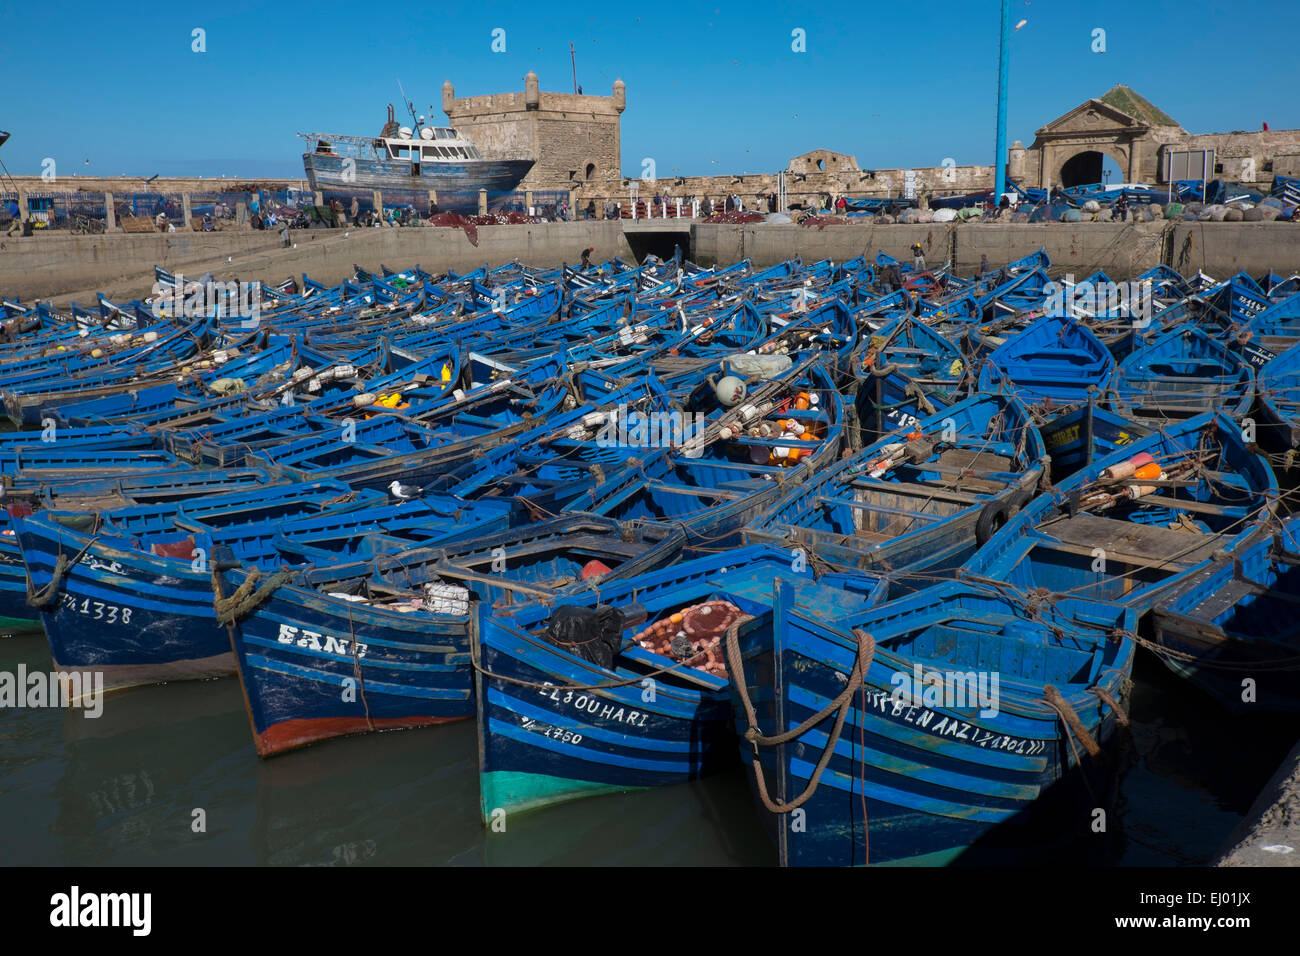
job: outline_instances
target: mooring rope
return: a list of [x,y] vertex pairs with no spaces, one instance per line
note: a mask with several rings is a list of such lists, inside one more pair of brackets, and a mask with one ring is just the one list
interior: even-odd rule
[[260,569],[253,568],[248,571],[244,581],[228,598],[221,597],[219,572],[214,569],[212,573],[212,582],[214,594],[214,609],[218,623],[223,625],[232,624],[263,603],[282,585],[293,578],[292,572],[280,571],[268,578],[258,587],[263,575]]
[[30,606],[36,608],[43,608],[53,601],[64,579],[69,568],[81,560],[97,540],[94,536],[70,561],[61,550],[57,556],[51,580],[39,590],[35,590],[29,574],[26,583],[26,603]]
[[[743,737],[752,744],[755,752],[751,761],[759,796],[765,808],[775,814],[789,813],[806,803],[818,788],[821,776],[832,758],[855,694],[862,686],[875,651],[874,637],[856,628],[853,633],[858,640],[857,656],[845,690],[827,706],[792,730],[769,737],[759,731],[757,717],[744,676],[738,641],[740,620],[728,627],[724,640],[731,678],[744,709],[749,726]],[[759,746],[773,746],[793,741],[837,711],[835,722],[806,788],[790,802],[777,802],[772,800],[757,752]]]
[[1060,717],[1067,729],[1067,740],[1070,732],[1080,742],[1091,757],[1097,757],[1101,752],[1100,746],[1083,724],[1075,710],[1054,685],[1047,684],[1044,688],[1044,699]]
[[1088,692],[1095,695],[1114,712],[1117,722],[1124,727],[1128,727],[1130,723],[1128,716],[1111,694],[1104,688],[1098,685],[1088,688]]

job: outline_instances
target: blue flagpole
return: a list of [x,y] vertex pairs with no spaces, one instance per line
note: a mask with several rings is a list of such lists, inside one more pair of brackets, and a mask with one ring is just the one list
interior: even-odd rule
[[1006,177],[1005,173],[1007,152],[1006,134],[1007,124],[1007,97],[1009,62],[1010,12],[1010,0],[1002,0],[1000,41],[995,166],[995,186],[993,200],[996,207],[1006,189]]

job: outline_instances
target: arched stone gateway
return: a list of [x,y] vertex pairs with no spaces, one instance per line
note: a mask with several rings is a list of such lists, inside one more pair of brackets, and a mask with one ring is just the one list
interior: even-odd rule
[[1158,179],[1159,150],[1162,145],[1180,140],[1188,135],[1175,121],[1126,86],[1117,86],[1099,99],[1091,99],[1038,130],[1033,144],[1025,153],[1023,167],[1030,184],[1042,187],[1057,185],[1069,186],[1101,182],[1104,155],[1115,159],[1128,182],[1145,181],[1155,183]]
[[[1080,151],[1066,158],[1054,172],[1051,182],[1066,188],[1103,182],[1104,159],[1108,156],[1118,164],[1121,170],[1127,170],[1131,167],[1128,152],[1111,147],[1102,150],[1094,149]],[[1131,177],[1126,181],[1135,181]]]

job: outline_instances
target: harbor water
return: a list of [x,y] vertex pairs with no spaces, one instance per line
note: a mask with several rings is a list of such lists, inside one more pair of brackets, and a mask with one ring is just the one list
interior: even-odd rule
[[[686,785],[587,799],[509,818],[502,833],[485,829],[480,820],[474,723],[470,720],[434,728],[350,737],[260,761],[254,753],[238,680],[228,679],[144,687],[106,696],[100,718],[88,719],[80,710],[4,709],[0,717],[0,859],[8,865],[264,865],[289,866],[772,865],[776,856],[752,805],[744,768]],[[1211,861],[1294,741],[1293,721],[1237,718],[1172,678],[1157,661],[1138,657],[1129,731],[1109,756],[1119,785],[1108,820],[1107,862],[1123,866],[1205,865]],[[0,671],[50,669],[46,639],[37,631],[0,638]],[[1090,849],[1088,836],[1079,839],[1081,862]],[[1087,822],[1065,820],[1063,832]]]

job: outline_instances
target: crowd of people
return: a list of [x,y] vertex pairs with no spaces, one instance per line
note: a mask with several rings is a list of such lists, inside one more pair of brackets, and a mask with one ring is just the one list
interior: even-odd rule
[[[766,214],[785,212],[776,193],[770,192],[746,196],[733,192],[720,197],[696,194],[678,197],[665,192],[657,192],[651,196],[635,200],[637,217],[659,218],[665,209],[675,216],[679,209],[683,217],[692,215],[704,218],[719,214],[736,212]],[[577,218],[591,220],[614,220],[632,217],[631,199],[627,202],[609,198],[599,201],[593,198],[576,208]],[[812,214],[846,214],[849,208],[846,196],[825,193],[797,205],[793,208]],[[563,220],[570,218],[561,203],[555,218]]]

